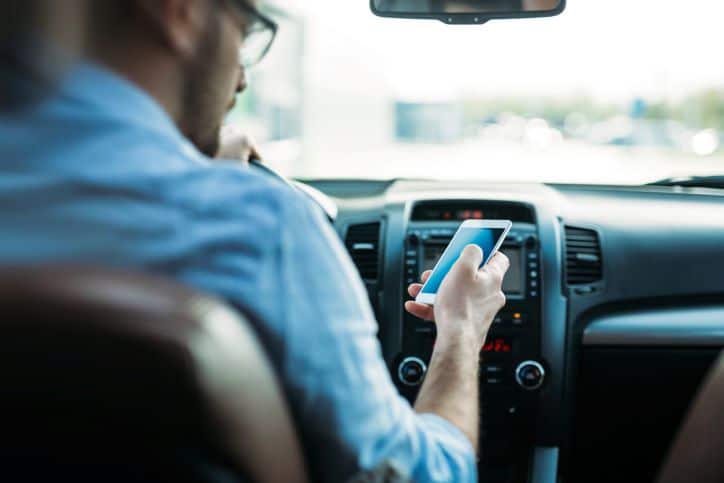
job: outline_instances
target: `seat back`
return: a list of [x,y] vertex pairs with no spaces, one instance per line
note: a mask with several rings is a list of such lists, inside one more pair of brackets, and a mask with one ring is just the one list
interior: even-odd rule
[[0,481],[66,481],[206,481],[306,482],[303,456],[284,398],[267,358],[247,322],[222,302],[165,280],[128,273],[110,272],[99,268],[57,267],[8,267],[0,269],[0,471]]

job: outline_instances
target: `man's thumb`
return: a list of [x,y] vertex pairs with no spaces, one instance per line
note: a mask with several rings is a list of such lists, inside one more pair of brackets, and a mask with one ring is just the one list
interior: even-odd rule
[[465,268],[465,269],[473,271],[477,271],[483,261],[483,253],[482,249],[478,246],[473,244],[468,244],[463,250],[459,258],[457,263]]

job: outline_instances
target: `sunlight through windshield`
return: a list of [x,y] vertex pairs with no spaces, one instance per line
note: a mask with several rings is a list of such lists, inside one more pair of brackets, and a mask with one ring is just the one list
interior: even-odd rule
[[672,176],[724,174],[724,71],[719,60],[724,33],[720,26],[724,11],[721,1],[695,0],[687,2],[570,0],[566,11],[557,18],[497,21],[481,26],[450,26],[437,22],[377,18],[370,12],[367,1],[316,0],[312,2],[274,0],[281,29],[278,40],[263,63],[248,74],[251,85],[228,120],[239,124],[260,143],[265,161],[287,175],[305,178],[418,178],[640,184]]

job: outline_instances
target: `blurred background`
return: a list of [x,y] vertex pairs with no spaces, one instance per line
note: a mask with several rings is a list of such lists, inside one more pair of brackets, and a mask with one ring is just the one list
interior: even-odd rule
[[528,20],[494,21],[482,26],[449,26],[439,22],[383,19],[372,16],[367,0],[317,0],[313,1],[275,0],[267,2],[281,26],[279,36],[268,57],[249,73],[250,85],[227,120],[241,125],[260,145],[266,161],[286,175],[302,178],[431,178],[609,184],[640,184],[674,176],[724,174],[724,74],[718,49],[724,44],[724,3],[705,0],[683,2],[570,0],[567,9],[560,17]]

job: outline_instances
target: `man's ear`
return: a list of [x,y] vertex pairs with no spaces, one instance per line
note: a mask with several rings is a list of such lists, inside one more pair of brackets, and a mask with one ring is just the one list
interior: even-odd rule
[[178,55],[187,58],[193,57],[206,28],[211,2],[207,0],[137,0],[140,12],[152,25],[156,27],[158,33],[169,49]]

